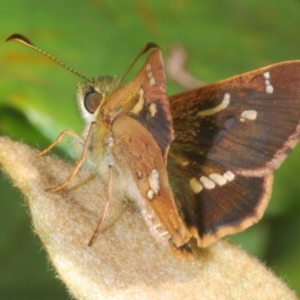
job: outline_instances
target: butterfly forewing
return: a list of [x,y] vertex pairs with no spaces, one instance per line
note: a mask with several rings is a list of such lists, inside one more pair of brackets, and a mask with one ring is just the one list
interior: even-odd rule
[[166,95],[165,78],[162,58],[161,57],[161,52],[159,48],[153,48],[146,62],[136,77],[113,95],[105,107],[105,114],[111,114],[112,110],[117,114],[121,111],[129,115],[136,120],[151,133],[160,148],[165,160],[171,142],[173,139],[172,117],[170,111],[168,99]]
[[[202,151],[205,158],[228,166],[237,173],[246,175],[259,176],[266,174],[278,167],[288,151],[297,143],[299,136],[300,102],[300,62],[286,62],[261,69],[192,91],[187,92],[170,98],[172,114],[174,119],[174,128],[176,135],[176,143],[185,143],[184,148],[193,148],[197,155]],[[178,112],[184,111],[183,115]]]

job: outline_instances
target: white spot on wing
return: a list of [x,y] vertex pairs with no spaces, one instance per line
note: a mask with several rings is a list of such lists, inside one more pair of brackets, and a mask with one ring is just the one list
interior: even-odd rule
[[151,189],[156,195],[158,193],[160,188],[159,183],[159,174],[157,170],[155,169],[153,169],[148,177],[148,181]]
[[156,84],[156,82],[153,75],[151,66],[149,63],[146,67],[148,79],[149,79],[150,85],[152,85],[152,86]]
[[265,72],[263,75],[265,79],[266,91],[266,92],[271,94],[272,92],[273,94],[274,89],[270,82],[270,74],[269,72]]
[[153,76],[151,77],[150,78],[150,85],[153,85],[151,86],[155,85],[156,81],[155,83],[155,80]]
[[228,172],[225,172],[223,176],[224,176],[224,177],[227,181],[231,181],[235,178],[235,174],[230,171],[226,171]]
[[148,199],[152,200],[154,196],[154,192],[151,188],[147,193],[147,195]]
[[154,117],[155,116],[157,112],[157,108],[155,103],[151,103],[149,106],[148,110],[149,110],[151,117]]
[[219,174],[215,173],[213,173],[209,175],[209,178],[214,181],[217,185],[222,186],[226,184],[227,183],[227,179],[223,176]]
[[204,187],[206,189],[210,189],[208,190],[215,188],[215,184],[214,181],[213,181],[207,177],[206,176],[202,176],[200,179],[200,181]]
[[203,187],[200,183],[196,178],[191,178],[189,182],[189,185],[191,189],[194,194],[198,194],[203,188]]
[[272,92],[273,94],[274,89],[272,85],[268,85],[266,88],[266,92],[271,94]]
[[199,116],[207,116],[215,114],[221,111],[222,110],[226,109],[230,102],[230,94],[228,93],[226,93],[221,103],[218,105],[212,108],[201,111],[196,114]]
[[269,79],[270,77],[270,73],[268,72],[266,72],[263,74],[265,79]]
[[240,121],[244,122],[245,120],[245,119],[253,121],[257,118],[257,111],[253,110],[245,110],[241,115]]
[[132,113],[138,114],[143,108],[144,106],[144,90],[141,88],[139,91],[139,98],[137,102],[133,108],[132,111]]

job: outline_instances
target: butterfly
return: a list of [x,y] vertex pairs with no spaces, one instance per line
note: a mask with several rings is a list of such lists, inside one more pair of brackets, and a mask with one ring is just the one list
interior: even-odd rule
[[[159,240],[169,245],[175,253],[184,257],[193,255],[190,245],[190,240],[195,239],[199,247],[206,247],[224,236],[244,230],[261,219],[271,195],[273,175],[273,171],[277,169],[298,142],[300,129],[300,61],[290,61],[269,66],[169,97],[166,91],[164,67],[160,47],[149,42],[138,55],[149,53],[145,63],[133,80],[124,85],[123,78],[107,76],[90,79],[63,65],[74,73],[86,79],[87,83],[78,85],[77,96],[78,106],[86,125],[82,138],[69,130],[65,132],[41,154],[45,154],[67,134],[74,136],[83,146],[82,155],[69,179],[51,191],[56,191],[64,187],[76,174],[81,165],[88,159],[93,160],[97,167],[97,171],[107,183],[109,199],[114,188],[121,189],[123,194],[136,202],[145,221],[153,235]],[[18,41],[61,63],[36,46],[21,34],[15,34],[6,39]],[[99,229],[99,225],[90,242],[92,245]]]

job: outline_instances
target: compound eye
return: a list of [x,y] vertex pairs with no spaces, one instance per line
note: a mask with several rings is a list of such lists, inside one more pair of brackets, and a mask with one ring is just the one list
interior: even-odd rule
[[103,97],[101,96],[103,95],[95,92],[90,92],[86,94],[84,101],[84,105],[86,109],[89,113],[93,113],[96,111],[100,104]]

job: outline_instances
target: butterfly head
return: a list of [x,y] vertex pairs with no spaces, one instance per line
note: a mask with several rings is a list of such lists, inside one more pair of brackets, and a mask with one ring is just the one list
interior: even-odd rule
[[116,77],[110,76],[100,76],[84,84],[82,83],[78,83],[77,88],[77,103],[82,116],[84,121],[88,124],[92,122],[96,121],[98,115],[101,109],[107,102],[110,97],[114,94],[116,90],[120,88],[120,81]]

